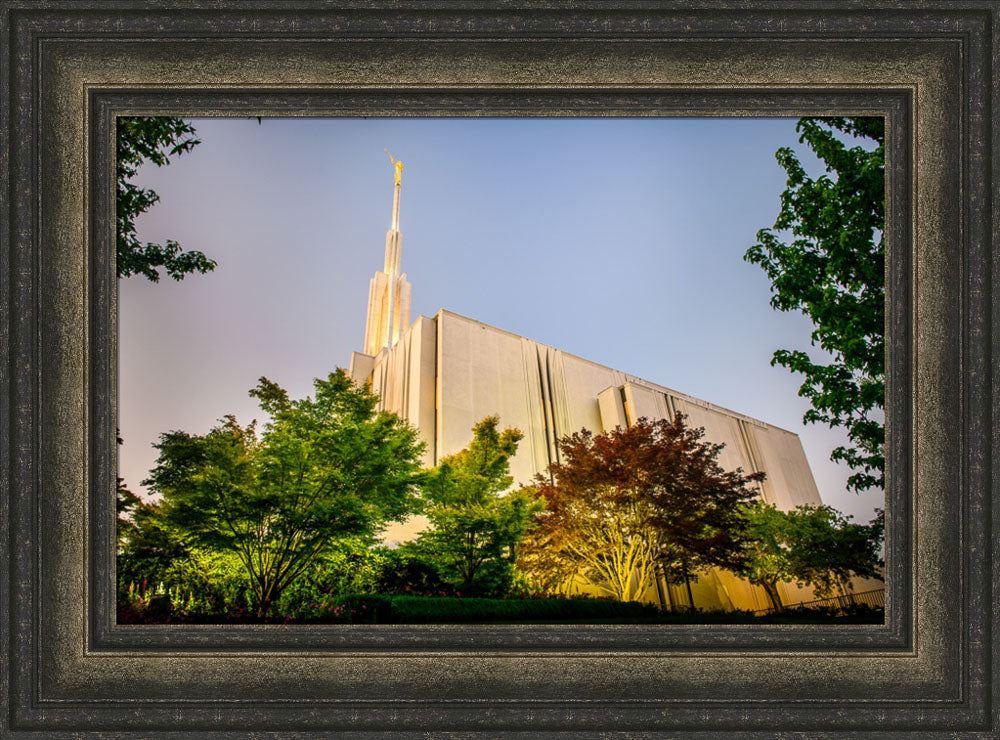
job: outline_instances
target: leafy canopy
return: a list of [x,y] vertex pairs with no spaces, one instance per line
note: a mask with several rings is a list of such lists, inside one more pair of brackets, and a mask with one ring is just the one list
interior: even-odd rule
[[401,519],[415,510],[421,448],[414,430],[393,414],[376,411],[377,397],[365,388],[357,388],[340,368],[325,379],[314,380],[315,398],[289,399],[286,390],[263,377],[251,392],[270,419],[259,436],[254,422],[243,428],[229,415],[203,436],[174,431],[161,435],[157,464],[144,484],[163,496],[163,517],[182,534],[190,545],[237,554],[245,568],[262,614],[298,576],[345,537],[370,539],[388,522]]
[[835,587],[844,592],[852,588],[851,576],[882,578],[879,554],[883,535],[883,523],[881,517],[869,525],[858,524],[829,506],[800,506],[791,511],[782,511],[760,500],[745,509],[748,525],[748,547],[743,567],[739,571],[750,583],[762,586],[776,609],[783,608],[777,588],[778,582],[796,582],[799,586],[811,585],[819,598],[826,598],[833,595]]
[[499,418],[491,415],[474,425],[471,444],[461,452],[444,457],[424,483],[425,513],[432,526],[418,537],[418,546],[436,565],[443,579],[463,592],[482,594],[502,592],[510,582],[518,546],[535,513],[541,506],[529,492],[520,490],[503,493],[514,483],[509,471],[509,462],[523,436],[518,429],[498,430]]
[[[772,283],[771,305],[779,311],[801,311],[815,323],[810,339],[833,357],[829,364],[815,363],[805,351],[778,349],[771,361],[805,376],[798,394],[808,399],[813,407],[804,416],[805,423],[819,422],[846,429],[850,444],[836,447],[830,459],[845,462],[854,470],[847,483],[855,491],[884,487],[884,301],[884,223],[885,217],[884,118],[802,118],[797,125],[801,141],[809,145],[830,173],[814,179],[808,176],[791,148],[780,148],[775,156],[788,175],[786,189],[781,196],[781,210],[772,228],[759,230],[756,244],[749,248],[743,259],[763,267]],[[876,143],[875,149],[847,145],[836,135],[837,131]]]
[[626,429],[619,427],[596,436],[586,429],[560,440],[561,462],[548,467],[552,479],[537,478],[538,491],[547,504],[532,535],[532,552],[553,554],[532,560],[535,567],[554,557],[570,564],[587,579],[621,600],[637,600],[653,582],[657,568],[672,580],[682,579],[698,568],[716,566],[734,568],[741,561],[745,529],[739,506],[756,496],[755,483],[763,480],[765,474],[723,470],[716,460],[723,446],[702,441],[704,429],[687,427],[680,412],[671,420],[648,421],[644,417]]
[[151,189],[140,188],[130,181],[144,162],[151,162],[159,167],[169,164],[170,157],[188,152],[201,142],[194,137],[196,129],[182,119],[166,117],[130,117],[118,119],[116,145],[117,167],[116,179],[117,273],[119,278],[140,274],[153,282],[159,282],[161,267],[173,280],[181,280],[186,275],[194,272],[205,273],[213,269],[217,264],[199,251],[183,251],[177,241],[167,240],[165,244],[141,243],[136,234],[135,222],[138,216],[146,211],[159,200],[158,194]]

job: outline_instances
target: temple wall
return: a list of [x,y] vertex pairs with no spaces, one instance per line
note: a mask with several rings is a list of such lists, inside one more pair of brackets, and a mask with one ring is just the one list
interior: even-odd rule
[[[428,467],[468,446],[474,425],[487,416],[499,415],[501,428],[516,427],[525,435],[510,465],[515,485],[528,484],[558,458],[557,439],[585,428],[597,433],[640,418],[672,418],[677,410],[687,415],[688,426],[706,428],[705,440],[725,445],[718,460],[726,470],[763,471],[768,475],[760,489],[765,500],[787,510],[803,504],[822,504],[798,435],[791,432],[442,309],[434,318],[419,317],[396,344],[373,357],[356,353],[352,356],[352,376],[360,383],[367,375],[384,408],[399,414],[415,425],[425,446],[424,462]],[[703,608],[761,609],[768,605],[763,590],[722,571],[712,571],[691,584],[696,605]],[[389,542],[412,538],[427,522],[419,517],[393,527],[384,537]],[[661,593],[681,605],[688,603],[685,586],[653,586],[644,598],[658,603]],[[779,586],[786,604],[812,599],[811,590],[785,584]],[[576,587],[593,592],[582,583]]]

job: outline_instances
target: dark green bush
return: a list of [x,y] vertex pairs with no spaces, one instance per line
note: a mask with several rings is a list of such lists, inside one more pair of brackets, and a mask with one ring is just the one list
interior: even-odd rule
[[428,598],[397,596],[392,601],[394,620],[399,623],[486,623],[568,621],[584,622],[588,620],[655,620],[659,612],[655,605],[595,599],[494,599],[472,598]]
[[791,609],[781,613],[759,616],[743,611],[694,611],[660,612],[653,605],[586,598],[496,599],[398,596],[374,594],[330,595],[317,601],[299,605],[293,610],[260,618],[244,607],[231,608],[214,614],[175,609],[166,595],[149,593],[145,598],[118,602],[118,623],[232,623],[389,624],[506,623],[536,623],[557,622],[578,624],[612,622],[659,624],[878,624],[884,622],[884,609],[859,605],[842,614],[833,608]]
[[149,604],[144,604],[154,592],[167,593],[171,598],[175,614],[213,614],[248,605],[253,601],[245,570],[235,554],[191,549],[181,552],[170,562],[158,563],[154,560],[130,557],[127,553],[118,556],[119,579],[118,600],[130,603],[140,611],[145,611]]
[[324,623],[390,623],[393,618],[392,596],[377,594],[330,594],[317,600],[295,605],[282,612],[276,612],[275,616],[281,616],[287,622]]
[[371,592],[380,593],[378,579],[383,569],[386,558],[392,551],[381,547],[370,547],[363,541],[356,539],[343,539],[329,551],[315,561],[286,588],[272,610],[276,614],[293,614],[310,604],[329,603],[330,597],[336,594],[367,593]]
[[430,559],[413,547],[403,545],[396,549],[385,551],[381,571],[378,576],[374,593],[421,596],[430,596],[453,595],[453,588],[442,579],[436,567]]

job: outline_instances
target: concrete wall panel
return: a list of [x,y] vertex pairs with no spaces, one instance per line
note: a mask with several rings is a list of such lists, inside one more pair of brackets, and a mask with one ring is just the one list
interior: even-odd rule
[[772,502],[780,509],[789,510],[799,505],[809,504],[818,506],[822,504],[817,487],[800,441],[796,434],[774,427],[758,427],[753,429],[762,457],[762,462],[770,480],[768,492],[773,498]]
[[[676,410],[686,414],[688,425],[705,428],[707,441],[724,444],[718,460],[726,470],[763,471],[768,475],[762,490],[766,500],[786,510],[803,503],[820,504],[819,494],[797,435],[709,403],[447,311],[440,311],[433,319],[419,317],[394,347],[367,360],[362,354],[351,359],[359,374],[370,364],[372,389],[382,396],[382,407],[400,414],[416,426],[429,448],[424,460],[429,466],[469,445],[473,425],[489,415],[499,415],[501,428],[516,427],[525,435],[510,466],[516,485],[529,483],[556,459],[558,438],[586,428],[596,433],[626,422],[621,398],[623,390],[630,420],[672,418]],[[762,590],[722,571],[712,571],[691,584],[696,607],[762,609],[768,605]],[[415,518],[392,528],[386,538],[395,541],[411,538],[427,522]],[[812,591],[782,585],[782,597],[789,603],[812,599]],[[687,604],[687,590],[682,584],[665,590],[679,607]],[[660,593],[654,586],[645,596],[658,603]]]

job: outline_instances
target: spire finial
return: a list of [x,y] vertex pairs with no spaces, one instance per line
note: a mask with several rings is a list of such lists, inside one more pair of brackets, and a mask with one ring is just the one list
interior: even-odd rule
[[395,168],[395,186],[401,186],[401,174],[404,164],[400,161],[395,159],[386,147],[385,150],[387,154],[388,154],[392,163]]

